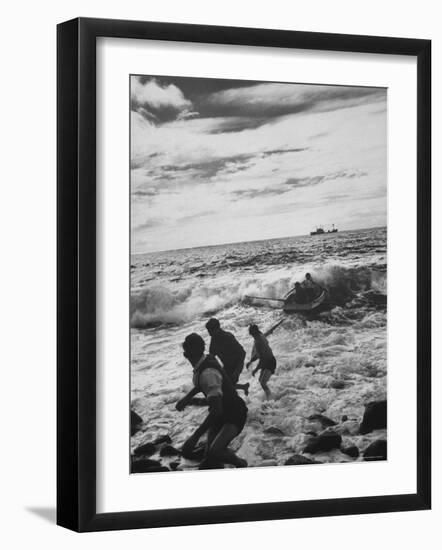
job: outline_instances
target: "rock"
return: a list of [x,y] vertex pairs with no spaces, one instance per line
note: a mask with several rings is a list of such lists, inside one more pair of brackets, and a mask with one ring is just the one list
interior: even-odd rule
[[171,445],[166,445],[162,447],[160,451],[160,457],[176,456],[181,454],[181,451],[175,448]]
[[285,435],[283,431],[280,429],[274,426],[267,427],[269,428],[264,429],[264,433],[277,436],[283,436]]
[[164,466],[161,466],[157,467],[153,467],[145,469],[142,473],[146,473],[161,472],[169,472],[170,470],[170,469]]
[[262,439],[256,448],[256,453],[263,459],[274,459],[275,457],[275,448],[274,444],[270,442]]
[[343,415],[341,418],[341,422],[344,422],[348,420],[348,416],[347,415]]
[[353,436],[358,434],[359,432],[359,423],[355,420],[347,420],[334,428],[335,431],[341,435],[349,435]]
[[371,443],[364,452],[363,455],[365,461],[370,461],[387,460],[387,440],[380,439]]
[[158,461],[146,458],[145,459],[135,460],[132,459],[131,470],[132,473],[140,473],[148,471],[152,471],[151,468],[158,468],[162,467],[161,463]]
[[317,433],[313,431],[308,431],[307,430],[306,435],[309,435],[315,437],[317,436]]
[[329,418],[321,414],[313,414],[308,417],[308,420],[312,421],[316,421],[320,423],[323,427],[328,427],[337,425],[336,424],[336,422],[335,422]]
[[320,464],[320,462],[310,459],[302,455],[298,454],[294,454],[286,460],[284,464],[287,465],[296,465],[315,464]]
[[138,431],[141,424],[142,424],[143,420],[136,412],[131,409],[131,415],[130,419],[131,429],[131,436],[132,436]]
[[358,458],[359,456],[359,448],[354,445],[346,447],[341,447],[341,452],[353,458]]
[[359,433],[363,435],[368,433],[376,429],[382,429],[387,427],[387,400],[377,401],[371,402],[366,405],[364,414],[362,422],[359,429]]
[[308,443],[303,452],[314,454],[320,452],[325,452],[329,451],[333,449],[339,449],[341,445],[342,439],[340,435],[335,432],[330,431],[330,432],[323,433],[318,436],[311,439]]
[[315,363],[311,362],[306,362],[304,365],[304,367],[310,368],[314,368],[316,366]]
[[162,443],[170,444],[172,441],[169,435],[165,434],[157,437],[153,442],[154,445],[164,444]]
[[142,445],[141,445],[134,450],[134,454],[140,456],[138,455],[150,456],[156,452],[156,447],[154,443],[149,442]]
[[182,456],[187,459],[192,460],[201,460],[204,458],[205,454],[205,446],[203,445],[198,447],[187,453],[182,452]]
[[330,387],[334,389],[344,389],[345,387],[345,382],[344,382],[341,380],[334,380],[330,383]]
[[175,462],[170,462],[169,465],[172,471],[173,469],[173,471],[177,470],[180,464],[180,462],[178,461],[173,461]]

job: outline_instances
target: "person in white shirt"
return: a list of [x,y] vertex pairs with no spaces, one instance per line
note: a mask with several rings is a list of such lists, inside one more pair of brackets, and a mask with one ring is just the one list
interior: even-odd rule
[[[186,337],[182,344],[184,357],[186,357],[193,367],[193,383],[197,392],[202,391],[206,397],[208,404],[209,414],[201,424],[184,444],[182,450],[184,457],[192,452],[202,435],[208,432],[206,450],[206,463],[203,467],[211,467],[210,464],[228,463],[238,467],[247,467],[247,462],[235,454],[228,446],[231,442],[243,429],[247,419],[247,408],[243,400],[239,397],[233,384],[213,355],[204,355],[205,345],[204,340],[195,332]],[[187,403],[180,400],[181,405],[179,410],[183,410]]]

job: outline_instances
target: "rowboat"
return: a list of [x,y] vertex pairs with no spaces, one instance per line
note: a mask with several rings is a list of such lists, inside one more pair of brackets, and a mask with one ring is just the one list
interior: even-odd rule
[[284,298],[273,298],[253,296],[245,296],[245,298],[255,300],[262,301],[262,300],[266,301],[281,302],[283,311],[288,313],[301,312],[309,312],[313,311],[321,305],[325,301],[327,296],[327,292],[325,289],[321,289],[321,293],[311,301],[306,303],[300,303],[296,302],[294,293],[290,293],[289,295]]

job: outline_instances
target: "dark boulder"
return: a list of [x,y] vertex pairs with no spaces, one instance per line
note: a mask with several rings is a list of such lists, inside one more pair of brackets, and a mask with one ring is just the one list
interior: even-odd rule
[[138,431],[141,424],[142,424],[143,420],[136,412],[131,409],[130,426],[131,424],[131,436],[132,436]]
[[336,422],[335,422],[329,418],[321,414],[313,414],[308,417],[308,420],[312,421],[316,421],[320,423],[323,427],[330,427],[336,425]]
[[178,461],[173,461],[175,462],[170,462],[169,465],[172,471],[173,469],[173,471],[177,470],[180,465],[180,462]]
[[344,422],[348,420],[348,416],[347,415],[343,415],[341,418],[341,422]]
[[153,442],[154,446],[155,445],[164,444],[162,443],[170,444],[172,441],[169,435],[165,434],[166,435],[161,435],[156,438]]
[[165,466],[160,466],[158,467],[154,467],[148,468],[144,470],[141,472],[139,473],[144,473],[163,472],[170,472],[170,469]]
[[364,459],[366,461],[378,461],[387,459],[387,441],[380,439],[371,443],[363,453]]
[[377,401],[371,402],[366,405],[362,423],[360,424],[359,433],[363,435],[368,433],[376,429],[382,429],[387,427],[387,400]]
[[284,464],[287,465],[297,465],[316,464],[320,464],[321,462],[310,459],[302,455],[298,454],[294,454],[286,460]]
[[163,457],[176,456],[181,454],[181,451],[175,448],[171,445],[166,445],[161,448],[160,452],[160,456]]
[[303,452],[314,454],[316,453],[325,452],[329,451],[333,449],[339,449],[341,445],[342,439],[340,435],[332,431],[328,431],[330,432],[325,432],[316,437],[314,437],[308,441],[307,446],[305,447]]
[[142,445],[141,445],[134,450],[134,454],[140,456],[138,455],[150,456],[156,452],[156,447],[154,443],[149,442]]
[[345,387],[345,382],[341,380],[334,380],[330,383],[330,387],[334,389],[344,389]]
[[345,447],[341,447],[341,452],[353,458],[358,458],[359,456],[359,450],[357,446],[353,445],[351,446]]
[[132,457],[131,472],[134,473],[142,473],[148,471],[152,471],[151,468],[158,468],[162,467],[161,463],[158,461],[146,458],[135,460]]

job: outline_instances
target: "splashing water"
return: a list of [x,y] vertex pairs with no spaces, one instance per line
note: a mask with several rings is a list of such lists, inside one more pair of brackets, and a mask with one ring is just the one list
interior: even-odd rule
[[[180,413],[174,409],[175,402],[191,387],[191,366],[183,359],[180,344],[189,332],[199,332],[209,345],[209,338],[204,326],[208,317],[216,315],[225,329],[233,332],[250,355],[251,342],[247,326],[253,321],[266,330],[284,316],[284,322],[268,339],[277,359],[277,369],[269,384],[275,399],[263,401],[263,392],[249,371],[243,371],[240,382],[251,382],[251,392],[246,400],[249,411],[247,426],[232,446],[253,465],[282,464],[288,456],[303,449],[309,431],[316,431],[307,418],[310,414],[321,413],[337,421],[345,414],[353,422],[362,418],[365,402],[386,397],[386,291],[386,228],[338,233],[321,237],[302,237],[157,253],[132,257],[131,274],[131,371],[132,405],[145,421],[143,429],[132,437],[132,447],[151,440],[161,433],[169,432],[176,447],[182,444],[204,417],[206,409],[192,406]],[[278,303],[263,304],[244,299],[248,295],[282,298],[309,271],[316,282],[329,290],[327,308],[307,317],[283,314]],[[350,428],[342,435],[344,444],[357,444],[361,450],[380,434],[376,432],[360,437]],[[329,462],[351,460],[338,450],[317,458]],[[265,432],[268,427],[278,428],[280,435]]]

